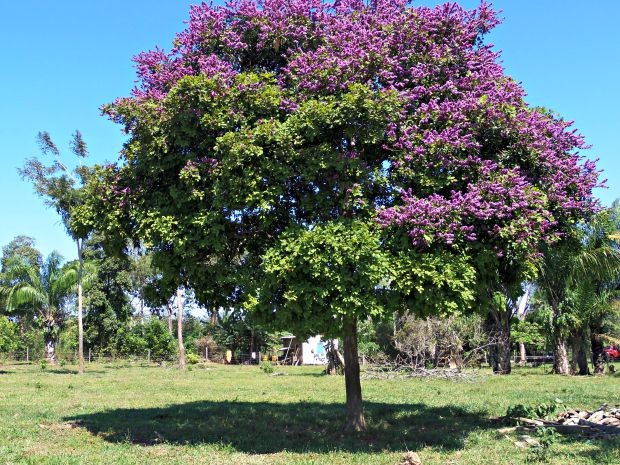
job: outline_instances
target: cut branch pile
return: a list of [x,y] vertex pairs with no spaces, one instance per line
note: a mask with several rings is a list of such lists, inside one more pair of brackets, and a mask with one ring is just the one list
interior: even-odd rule
[[408,365],[401,365],[390,363],[384,363],[384,364],[367,367],[362,374],[362,379],[398,379],[417,378],[440,379],[446,379],[458,381],[469,381],[480,378],[480,373],[473,371],[467,371],[457,368],[437,368],[429,369]]
[[521,424],[534,427],[553,428],[562,433],[573,433],[600,436],[620,435],[620,406],[610,408],[606,403],[598,409],[593,411],[581,409],[569,409],[559,414],[556,420],[535,419],[521,418],[514,418]]

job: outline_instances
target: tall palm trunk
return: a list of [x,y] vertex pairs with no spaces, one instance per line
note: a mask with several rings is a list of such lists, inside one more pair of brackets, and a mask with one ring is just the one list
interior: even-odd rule
[[343,327],[344,333],[344,365],[346,396],[346,416],[345,431],[366,431],[366,424],[363,412],[358,350],[357,333],[357,320],[354,316],[349,318],[345,318]]
[[78,259],[77,287],[78,289],[78,332],[78,374],[84,374],[84,351],[83,338],[84,334],[83,327],[83,288],[82,284],[84,263],[83,256],[83,243],[82,239],[77,239]]
[[177,291],[177,304],[178,308],[177,329],[178,346],[179,354],[179,369],[183,371],[186,369],[186,359],[185,348],[183,342],[183,292],[180,287]]
[[527,357],[525,344],[523,342],[519,342],[519,351],[520,355],[519,362],[520,364],[525,366],[527,362]]
[[54,365],[57,363],[56,350],[56,340],[55,335],[56,323],[52,316],[47,316],[45,320],[44,327],[44,338],[45,356],[48,363]]

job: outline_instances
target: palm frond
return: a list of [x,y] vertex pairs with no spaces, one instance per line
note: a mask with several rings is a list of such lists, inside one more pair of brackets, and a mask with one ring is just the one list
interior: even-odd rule
[[12,287],[7,297],[7,305],[10,311],[23,304],[31,304],[37,308],[45,306],[47,302],[47,295],[40,289],[25,283],[19,283]]
[[62,299],[71,293],[76,292],[77,288],[78,271],[73,267],[69,267],[56,274],[50,284],[50,292],[56,302]]

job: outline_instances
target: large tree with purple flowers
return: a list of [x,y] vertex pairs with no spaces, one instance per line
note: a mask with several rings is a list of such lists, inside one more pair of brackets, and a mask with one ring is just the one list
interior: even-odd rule
[[306,335],[320,333],[344,338],[348,429],[364,430],[356,339],[356,320],[403,308],[429,313],[467,310],[478,301],[502,329],[506,307],[518,292],[519,282],[533,275],[542,245],[556,242],[565,227],[597,208],[591,194],[599,176],[593,163],[579,157],[584,141],[564,120],[547,111],[527,105],[522,87],[504,73],[497,55],[482,37],[499,22],[487,3],[470,12],[452,3],[433,8],[411,7],[403,0],[336,0],[331,4],[318,0],[237,0],[220,7],[207,4],[192,7],[187,28],[178,35],[170,52],[158,49],[137,55],[138,84],[132,95],[105,106],[105,113],[124,126],[130,137],[123,151],[123,163],[98,170],[100,183],[91,185],[92,200],[80,217],[81,224],[140,239],[155,255],[166,258],[170,274],[182,271],[204,305],[245,305],[269,323]]

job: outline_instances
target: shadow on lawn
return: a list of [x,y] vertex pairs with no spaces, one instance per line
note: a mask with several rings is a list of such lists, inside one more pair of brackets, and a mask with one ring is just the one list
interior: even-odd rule
[[165,408],[118,409],[64,418],[110,442],[129,442],[142,445],[151,445],[161,442],[176,444],[226,444],[238,451],[252,453],[273,453],[282,451],[305,452],[325,452],[335,450],[378,452],[385,450],[415,450],[427,445],[453,450],[462,448],[467,435],[476,430],[497,427],[483,412],[469,412],[458,407],[431,407],[421,404],[409,404],[365,403],[365,411],[369,429],[364,435],[341,435],[344,412],[342,405],[307,402],[293,404],[225,401],[202,401],[169,406]]

